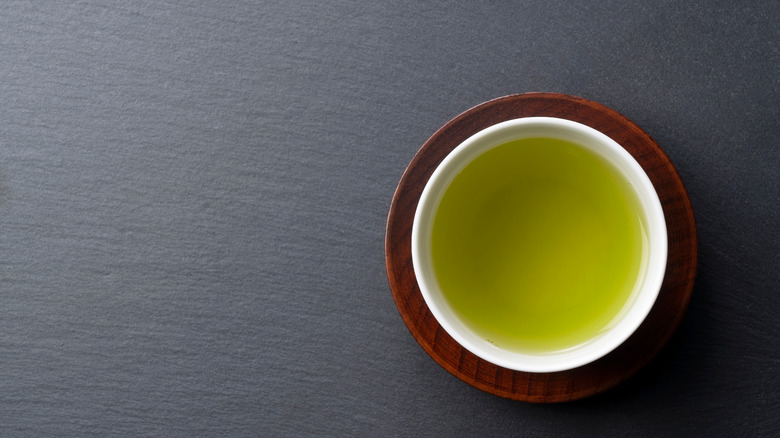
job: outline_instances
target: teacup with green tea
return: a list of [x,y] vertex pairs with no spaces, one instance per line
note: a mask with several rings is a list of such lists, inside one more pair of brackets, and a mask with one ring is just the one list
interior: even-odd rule
[[530,372],[552,372],[574,368],[601,358],[625,341],[638,327],[652,308],[663,280],[667,251],[666,229],[661,204],[649,178],[631,155],[611,138],[583,124],[558,118],[530,117],[499,123],[468,138],[444,159],[426,185],[416,211],[412,235],[412,254],[415,273],[424,299],[441,326],[465,348],[485,360],[507,368]]

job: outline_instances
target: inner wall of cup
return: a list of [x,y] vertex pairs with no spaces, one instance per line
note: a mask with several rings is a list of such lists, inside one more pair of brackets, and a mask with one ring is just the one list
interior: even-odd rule
[[[462,345],[479,356],[494,363],[511,368],[518,368],[517,363],[523,363],[527,371],[546,371],[556,367],[537,353],[527,354],[521,351],[502,350],[478,336],[454,313],[439,287],[432,265],[430,242],[435,215],[440,202],[450,183],[473,159],[492,148],[514,140],[529,138],[553,138],[568,141],[595,153],[604,159],[629,181],[633,187],[639,200],[641,218],[647,233],[656,234],[648,209],[648,196],[658,198],[650,184],[651,193],[646,193],[649,182],[640,167],[624,149],[602,134],[572,127],[573,122],[546,118],[535,124],[531,119],[520,119],[527,123],[518,124],[514,121],[505,122],[482,131],[467,140],[446,157],[434,173],[424,191],[413,229],[413,257],[423,257],[424,261],[414,263],[423,296],[442,327]],[[542,356],[568,356],[570,362],[579,364],[598,358],[620,344],[634,331],[641,321],[627,321],[627,317],[637,303],[637,299],[647,285],[647,276],[654,245],[648,237],[643,244],[642,264],[637,282],[629,300],[610,325],[598,336],[590,341],[568,350],[548,353]],[[585,351],[580,353],[576,350],[586,350],[592,343],[596,354]],[[629,333],[618,333],[619,339],[609,334],[620,331]],[[566,367],[566,361],[558,361],[559,365]],[[416,244],[422,244],[422,248],[415,248]],[[638,316],[643,320],[647,313]],[[665,226],[662,234],[665,242]],[[643,306],[649,308],[644,301]]]

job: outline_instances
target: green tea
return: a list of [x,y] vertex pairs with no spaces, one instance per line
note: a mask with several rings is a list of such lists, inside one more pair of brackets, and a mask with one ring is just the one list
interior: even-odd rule
[[636,193],[614,168],[596,154],[569,142],[546,138],[535,138],[515,141],[498,146],[479,156],[457,175],[441,200],[434,219],[431,252],[434,270],[443,294],[458,317],[480,336],[503,349],[529,352],[560,351],[582,344],[607,328],[631,297],[634,284],[639,276],[646,247],[644,226]]

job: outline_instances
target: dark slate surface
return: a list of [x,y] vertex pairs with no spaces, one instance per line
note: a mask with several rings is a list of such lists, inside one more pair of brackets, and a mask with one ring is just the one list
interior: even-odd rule
[[[499,2],[338,2],[7,1],[0,16],[0,436],[502,436],[780,436],[780,292],[778,218],[780,155],[780,7],[777,2],[569,1]],[[584,96],[620,111],[650,133],[668,153],[688,187],[699,225],[700,267],[694,298],[681,328],[661,355],[634,379],[595,399],[560,405],[531,405],[500,399],[467,386],[439,367],[414,341],[396,311],[384,272],[383,239],[386,216],[395,186],[414,152],[437,128],[462,111],[491,98],[524,91],[554,91]]]

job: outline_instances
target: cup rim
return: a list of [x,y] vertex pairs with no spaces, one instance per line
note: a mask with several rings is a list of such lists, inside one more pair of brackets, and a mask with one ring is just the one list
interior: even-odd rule
[[[413,267],[422,296],[435,318],[446,332],[463,347],[482,359],[505,368],[527,372],[555,372],[576,368],[599,359],[615,349],[631,336],[646,318],[655,303],[665,274],[667,254],[667,232],[662,206],[650,179],[640,165],[622,146],[598,130],[574,121],[552,117],[526,117],[502,122],[479,131],[458,145],[437,167],[423,189],[414,217],[411,248]],[[634,187],[646,220],[648,248],[647,265],[642,279],[636,282],[642,285],[614,323],[594,339],[566,350],[531,354],[505,350],[476,335],[449,308],[438,286],[430,258],[430,237],[434,217],[441,199],[455,176],[478,156],[494,147],[512,140],[537,137],[559,138],[593,151],[604,158],[624,176]]]

